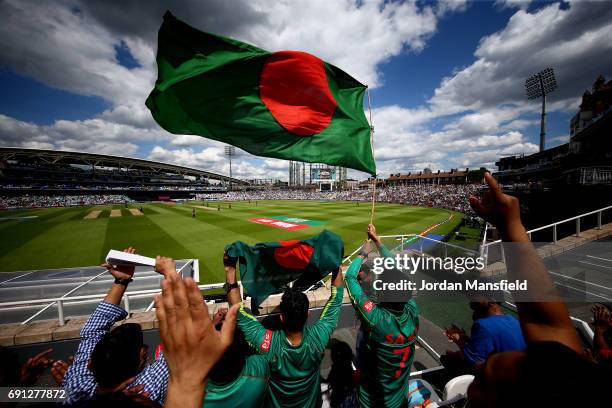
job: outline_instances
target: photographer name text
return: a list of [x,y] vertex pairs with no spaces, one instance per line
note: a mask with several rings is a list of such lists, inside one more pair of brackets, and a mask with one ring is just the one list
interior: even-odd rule
[[466,290],[489,291],[527,291],[527,280],[517,280],[515,281],[501,280],[497,282],[483,282],[476,280],[466,280],[463,282],[451,282],[446,280],[438,282],[429,282],[425,281],[417,282],[406,280],[402,280],[398,282],[385,282],[381,279],[373,280],[373,286],[375,290],[408,291],[414,290],[423,291],[461,291]]

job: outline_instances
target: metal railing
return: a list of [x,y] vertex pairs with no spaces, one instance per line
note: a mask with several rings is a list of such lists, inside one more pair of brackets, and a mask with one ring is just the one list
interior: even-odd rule
[[[530,241],[532,238],[532,234],[547,230],[552,230],[552,242],[556,244],[559,240],[558,231],[560,225],[574,221],[575,225],[575,234],[572,235],[580,238],[582,230],[582,225],[581,220],[586,217],[597,214],[597,229],[601,231],[602,225],[602,218],[603,213],[612,209],[612,206],[608,206],[596,210],[585,213],[550,224],[529,230],[527,231]],[[505,259],[503,247],[501,238],[492,242],[484,243],[488,226],[485,230],[485,236],[479,252],[484,259],[485,266],[489,264],[489,252],[490,248],[497,245],[499,247],[501,255],[501,261],[505,263]]]
[[[25,325],[35,319],[43,313],[54,306],[57,308],[57,318],[60,326],[65,325],[65,306],[92,303],[104,298],[106,295],[105,293],[74,296],[69,296],[79,289],[91,283],[101,276],[109,273],[104,270],[76,286],[61,296],[48,298],[5,302],[0,303],[0,311],[8,310],[13,311],[29,309],[38,305],[45,305],[19,324]],[[160,292],[160,288],[131,291],[125,292],[122,298],[126,312],[130,314],[130,300],[146,298],[151,298]],[[191,267],[194,279],[199,281],[199,264],[197,259],[190,259],[177,270],[177,273],[181,274],[185,271],[187,267]],[[222,288],[222,282],[213,284],[197,285],[202,290],[206,290]],[[2,284],[27,275],[35,271],[31,271],[14,277],[5,281],[1,282]],[[154,303],[153,301],[145,311],[150,311]]]

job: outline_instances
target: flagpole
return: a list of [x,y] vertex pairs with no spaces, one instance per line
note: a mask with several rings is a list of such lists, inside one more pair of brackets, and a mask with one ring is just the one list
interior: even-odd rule
[[[375,162],[374,147],[374,129],[372,119],[371,99],[370,94],[369,87],[367,88],[368,104],[369,115],[370,129],[370,136],[371,142],[372,156]],[[374,178],[374,183],[372,191],[372,200],[371,209],[370,224],[373,224],[374,213],[375,209],[376,187],[377,181],[377,176],[375,173]]]

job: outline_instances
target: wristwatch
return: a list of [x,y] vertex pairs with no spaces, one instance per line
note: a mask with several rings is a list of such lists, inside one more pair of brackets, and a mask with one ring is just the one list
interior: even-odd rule
[[115,284],[119,284],[125,286],[126,286],[131,282],[134,280],[131,278],[125,279],[115,278],[114,282]]
[[226,292],[226,294],[230,292],[231,290],[239,287],[238,283],[237,282],[231,283],[232,284],[226,282],[223,286],[223,287]]

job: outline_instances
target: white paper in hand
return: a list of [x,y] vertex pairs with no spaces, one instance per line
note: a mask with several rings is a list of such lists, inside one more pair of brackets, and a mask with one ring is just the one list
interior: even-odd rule
[[106,258],[106,262],[113,265],[137,265],[148,266],[155,267],[155,258],[146,257],[141,255],[133,254],[128,253],[116,250],[110,250]]

